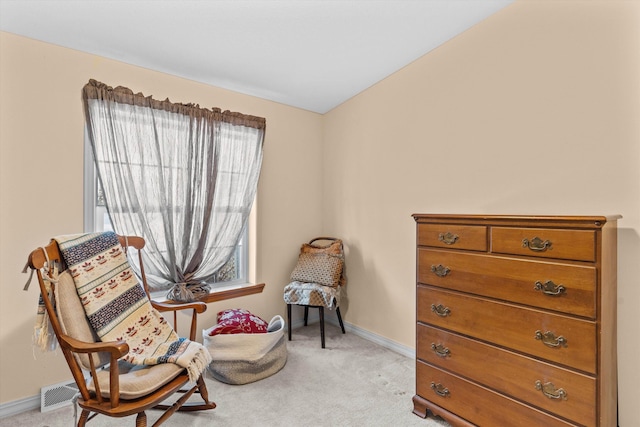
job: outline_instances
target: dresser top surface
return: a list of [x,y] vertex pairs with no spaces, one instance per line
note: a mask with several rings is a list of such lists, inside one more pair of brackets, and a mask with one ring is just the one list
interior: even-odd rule
[[412,215],[417,223],[437,223],[487,225],[522,226],[530,225],[541,226],[556,226],[565,227],[569,226],[578,227],[598,228],[603,226],[606,222],[615,222],[623,216],[619,215],[585,216],[559,215],[504,215],[482,214],[421,214],[417,213]]

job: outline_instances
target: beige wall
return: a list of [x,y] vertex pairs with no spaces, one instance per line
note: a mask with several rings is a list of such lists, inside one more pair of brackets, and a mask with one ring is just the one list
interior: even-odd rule
[[[283,313],[282,289],[295,261],[300,243],[321,233],[321,162],[306,160],[321,158],[322,117],[317,114],[216,88],[176,77],[5,33],[0,33],[0,357],[0,404],[37,395],[42,387],[71,379],[61,354],[44,354],[32,351],[31,338],[38,293],[35,281],[28,293],[21,290],[28,276],[20,273],[30,251],[47,243],[52,236],[83,231],[83,133],[84,119],[81,101],[81,89],[90,77],[113,86],[122,85],[159,99],[169,98],[176,102],[194,102],[207,107],[213,106],[267,118],[265,150],[257,210],[258,236],[256,280],[267,284],[263,294],[223,303],[212,304],[200,324],[204,327],[214,323],[215,313],[221,309],[238,306],[245,307],[266,318]],[[303,214],[296,210],[295,206],[307,206]]]
[[325,230],[343,236],[348,245],[349,305],[344,314],[351,323],[410,347],[414,345],[415,225],[411,213],[582,214],[622,214],[625,218],[619,222],[619,350],[621,427],[637,425],[639,417],[640,375],[637,358],[640,353],[640,285],[640,216],[640,2],[609,1],[519,1],[324,115],[325,160],[324,211]]
[[[79,90],[89,77],[175,101],[193,102],[267,117],[267,142],[259,192],[257,280],[268,283],[264,294],[211,306],[208,315],[228,306],[244,306],[266,317],[285,311],[280,294],[300,242],[320,233],[342,236],[347,244],[349,283],[343,311],[346,322],[413,349],[414,345],[415,240],[412,213],[621,214],[619,238],[619,337],[621,426],[631,426],[639,417],[636,401],[640,391],[637,356],[640,352],[640,287],[635,283],[640,274],[640,159],[639,152],[640,120],[640,3],[615,1],[519,1],[323,116],[0,32],[0,260],[0,404],[39,394],[39,387],[69,378],[60,356],[32,354],[30,341],[37,291],[22,292],[25,276],[19,273],[29,251],[56,234],[82,230],[82,115]],[[32,105],[48,114],[35,125],[27,107]],[[30,373],[30,380],[24,383],[15,369]],[[48,221],[37,218],[47,208]],[[296,206],[311,206],[300,214]]]

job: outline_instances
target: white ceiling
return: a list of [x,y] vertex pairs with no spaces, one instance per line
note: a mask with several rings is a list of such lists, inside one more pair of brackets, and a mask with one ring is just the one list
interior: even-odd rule
[[[36,0],[0,0],[0,30],[74,49],[320,113],[324,113],[386,77],[509,4],[515,0]],[[104,82],[115,86],[120,82]]]

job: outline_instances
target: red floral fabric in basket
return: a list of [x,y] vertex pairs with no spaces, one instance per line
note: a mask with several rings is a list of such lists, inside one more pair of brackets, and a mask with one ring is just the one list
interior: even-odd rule
[[266,333],[267,331],[268,323],[259,317],[244,309],[228,309],[218,313],[217,320],[218,324],[213,327],[209,332],[209,336],[213,336],[223,334]]

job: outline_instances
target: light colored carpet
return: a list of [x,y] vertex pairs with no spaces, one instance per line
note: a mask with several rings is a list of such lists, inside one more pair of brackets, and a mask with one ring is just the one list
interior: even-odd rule
[[[216,402],[217,408],[210,411],[174,414],[163,426],[258,426],[262,427],[281,426],[403,426],[438,427],[448,425],[440,421],[420,418],[412,413],[412,397],[415,391],[415,369],[413,360],[350,333],[343,335],[337,327],[327,324],[326,349],[321,349],[318,324],[293,330],[293,341],[287,342],[288,359],[284,368],[274,376],[246,385],[227,385],[207,377],[207,385],[211,399]],[[0,420],[0,427],[70,427],[74,425],[73,410],[71,406],[44,413],[34,410]],[[88,423],[88,427],[135,426],[135,419],[131,417],[115,420],[100,415]],[[149,427],[160,416],[160,411],[147,411]]]

